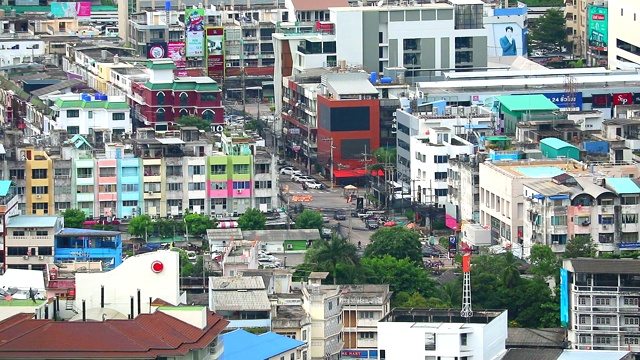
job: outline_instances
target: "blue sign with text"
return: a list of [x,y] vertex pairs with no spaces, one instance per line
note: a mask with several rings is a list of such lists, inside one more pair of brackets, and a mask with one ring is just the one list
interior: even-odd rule
[[553,102],[557,106],[560,108],[577,108],[582,110],[582,106],[583,102],[582,93],[580,92],[575,92],[571,98],[567,93],[544,93],[543,95]]

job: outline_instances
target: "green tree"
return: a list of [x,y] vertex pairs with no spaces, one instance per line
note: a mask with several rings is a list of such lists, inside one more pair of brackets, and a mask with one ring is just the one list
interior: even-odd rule
[[509,251],[504,254],[505,266],[500,273],[500,279],[505,286],[509,288],[513,288],[520,280],[520,274],[516,260],[515,256]]
[[373,150],[372,154],[377,163],[368,166],[370,171],[374,171],[379,170],[384,168],[384,164],[390,163],[395,164],[397,160],[397,149],[393,148],[380,147],[380,148]]
[[238,227],[244,230],[262,230],[266,229],[266,217],[264,213],[258,209],[250,208],[242,215],[238,219]]
[[200,117],[192,115],[186,115],[188,116],[183,116],[177,119],[176,122],[180,127],[196,127],[200,130],[211,131],[211,124],[209,121],[205,120]]
[[315,241],[311,249],[309,249],[305,255],[305,263],[312,264],[315,271],[319,270],[328,271],[332,275],[334,284],[338,284],[338,272],[340,264],[353,265],[357,265],[359,261],[357,254],[357,250],[356,246],[350,243],[345,239],[333,237],[328,241]]
[[68,228],[83,228],[86,217],[85,213],[81,210],[77,209],[69,208],[62,213],[64,220],[64,226]]
[[533,50],[560,51],[563,47],[567,47],[569,45],[567,38],[565,27],[565,20],[563,12],[556,8],[551,8],[546,11],[544,15],[535,20],[529,31],[532,49]]
[[128,228],[128,233],[133,236],[138,237],[144,238],[146,241],[149,233],[153,233],[154,226],[152,219],[147,215],[140,215],[131,219]]
[[195,213],[190,213],[185,216],[184,220],[186,223],[189,234],[189,236],[198,236],[205,235],[208,229],[215,229],[217,226],[217,221],[212,219],[208,216]]
[[399,293],[394,302],[394,307],[413,308],[448,308],[447,304],[443,303],[440,299],[436,298],[426,298],[418,293],[409,294],[405,292]]
[[185,277],[192,276],[194,272],[194,264],[190,262],[186,251],[183,250],[178,248],[172,248],[171,250],[179,253],[180,276],[181,277]]
[[374,284],[389,284],[391,292],[405,292],[411,294],[418,293],[426,298],[437,296],[436,285],[435,281],[428,277],[428,272],[423,269],[407,258],[398,259],[390,255],[381,255],[383,256],[370,258],[366,257],[361,260],[362,270],[367,283]]
[[549,246],[541,245],[533,245],[530,251],[530,255],[529,260],[532,266],[527,271],[532,274],[544,277],[554,276],[558,276],[561,263],[558,257]]
[[582,257],[594,257],[596,253],[596,248],[590,236],[586,235],[579,235],[571,238],[567,241],[564,254],[563,253],[564,258],[568,259]]
[[295,224],[296,229],[318,229],[320,232],[323,226],[323,221],[322,214],[316,211],[310,210],[303,210],[296,219]]
[[440,286],[438,290],[438,297],[442,302],[446,304],[451,308],[460,308],[462,301],[462,288],[457,281],[450,281]]
[[155,221],[154,227],[157,234],[162,238],[170,238],[175,236],[176,229],[176,225],[175,221],[170,220],[162,218],[160,218]]
[[419,238],[419,234],[404,227],[395,226],[397,227],[386,227],[376,231],[370,238],[371,242],[365,249],[365,257],[375,257],[389,255],[397,259],[402,259],[407,258],[411,261],[417,263],[422,264],[422,257],[421,244]]

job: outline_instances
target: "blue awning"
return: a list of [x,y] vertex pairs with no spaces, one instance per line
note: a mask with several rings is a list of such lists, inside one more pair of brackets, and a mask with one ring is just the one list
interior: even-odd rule
[[533,198],[538,199],[545,199],[545,196],[540,194],[535,194],[537,195],[533,195]]
[[554,200],[560,200],[569,199],[569,195],[552,195],[554,196],[550,196],[549,199]]

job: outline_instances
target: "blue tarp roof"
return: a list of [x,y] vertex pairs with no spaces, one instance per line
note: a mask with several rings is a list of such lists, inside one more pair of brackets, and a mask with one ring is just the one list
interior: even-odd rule
[[636,183],[630,178],[606,178],[605,181],[606,185],[612,190],[618,194],[640,194],[640,189]]
[[223,360],[245,360],[250,359],[261,360],[271,358],[305,344],[304,342],[271,332],[258,335],[253,334],[241,329],[238,329],[222,335],[224,346]]

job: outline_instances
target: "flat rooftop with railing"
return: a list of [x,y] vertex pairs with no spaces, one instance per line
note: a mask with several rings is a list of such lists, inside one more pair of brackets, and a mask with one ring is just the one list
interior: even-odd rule
[[484,310],[474,311],[472,316],[468,318],[461,317],[460,309],[446,309],[404,308],[394,308],[391,312],[381,319],[380,322],[404,322],[427,323],[471,323],[488,324],[507,310]]

